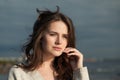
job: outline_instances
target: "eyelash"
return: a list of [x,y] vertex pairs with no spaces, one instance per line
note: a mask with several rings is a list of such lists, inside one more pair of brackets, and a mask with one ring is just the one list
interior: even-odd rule
[[66,35],[62,36],[67,39],[68,39],[68,36]]
[[51,33],[50,34],[51,36],[55,36],[57,34]]
[[[63,39],[64,38],[68,39],[68,36],[67,35],[63,35]],[[56,36],[56,34],[52,33],[50,33],[50,36]]]

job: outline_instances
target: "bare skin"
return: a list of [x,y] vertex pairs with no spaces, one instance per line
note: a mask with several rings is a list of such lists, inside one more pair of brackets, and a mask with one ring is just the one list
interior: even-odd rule
[[[39,66],[41,67],[38,68],[38,70],[40,74],[44,79],[45,80],[55,80],[55,76],[58,74],[55,73],[54,75],[53,72],[55,72],[52,66],[51,67],[52,62],[56,56],[59,56],[63,53],[61,52],[65,52],[68,56],[68,57],[74,55],[78,57],[78,62],[76,63],[74,64],[76,65],[72,64],[72,65],[74,69],[72,70],[75,70],[79,68],[82,68],[83,66],[83,57],[82,53],[77,50],[77,49],[69,47],[66,48],[67,44],[67,33],[68,35],[67,26],[61,21],[58,21],[51,23],[49,30],[46,33],[43,44],[45,45],[42,47],[46,48],[43,50],[46,50],[42,53],[44,53],[43,58],[43,64]],[[72,53],[68,53],[71,51],[72,51]]]
[[[51,64],[53,60],[54,59],[49,60],[51,59],[44,61],[43,65],[39,68],[39,71],[42,76],[43,76],[44,80],[55,80],[55,76],[58,74],[51,74],[55,71],[54,70],[51,65]],[[74,69],[72,70],[75,70],[83,67],[83,57],[82,53],[77,50],[78,49],[72,48],[67,48],[63,51],[68,54],[68,56],[74,55],[78,57],[78,61],[77,64],[74,64],[72,65]],[[69,54],[69,51],[74,51],[74,52]]]
[[[71,55],[77,56],[78,60],[76,64],[74,61],[72,66],[74,71],[75,70],[83,67],[83,54],[81,52],[74,48],[69,47],[65,49],[64,52],[67,53],[68,56],[73,56]],[[71,52],[72,51],[72,53],[68,53]]]

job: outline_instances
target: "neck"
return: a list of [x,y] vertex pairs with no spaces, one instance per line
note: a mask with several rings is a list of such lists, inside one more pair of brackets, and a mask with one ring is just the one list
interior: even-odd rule
[[49,77],[50,75],[49,73],[52,73],[54,74],[51,74],[52,77],[53,75],[54,80],[55,80],[55,76],[59,75],[55,72],[55,71],[52,65],[53,59],[54,61],[55,56],[50,55],[52,56],[48,55],[43,55],[43,62],[41,66],[40,64],[40,68],[39,66],[38,70],[42,76],[43,75],[45,74],[46,77],[47,73]]
[[43,62],[42,66],[45,67],[51,67],[53,59],[47,59],[46,61],[46,58]]
[[43,62],[41,66],[42,67],[46,68],[44,67],[48,68],[51,68],[52,67],[52,63],[54,59],[54,56],[47,54],[49,55],[46,54],[44,55],[43,56]]

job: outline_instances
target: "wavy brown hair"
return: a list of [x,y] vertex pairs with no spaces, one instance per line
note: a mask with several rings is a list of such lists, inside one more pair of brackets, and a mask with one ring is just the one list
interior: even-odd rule
[[[29,39],[27,43],[25,44],[24,49],[25,54],[27,59],[26,58],[26,63],[28,64],[23,64],[21,67],[27,70],[34,70],[40,66],[43,62],[42,44],[42,40],[44,36],[45,31],[46,31],[51,23],[56,21],[60,21],[64,22],[67,26],[68,30],[68,38],[67,47],[71,47],[75,48],[75,40],[74,27],[72,22],[70,18],[65,15],[64,15],[59,11],[59,7],[58,6],[56,11],[53,11],[55,12],[49,10],[41,11],[37,9],[37,11],[39,14],[38,18],[35,22],[33,27],[33,31],[31,35],[30,34]],[[73,80],[73,70],[69,61],[69,59],[65,53],[63,53],[63,54],[57,57],[55,57],[55,58],[52,65],[55,70],[55,71],[58,75],[56,76],[57,80]]]

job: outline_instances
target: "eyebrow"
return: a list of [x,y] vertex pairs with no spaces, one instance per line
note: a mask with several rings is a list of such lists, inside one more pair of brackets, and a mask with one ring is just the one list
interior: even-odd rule
[[[48,33],[52,33],[59,34],[57,32],[53,31],[48,31]],[[69,34],[65,34],[63,35],[67,35]]]

